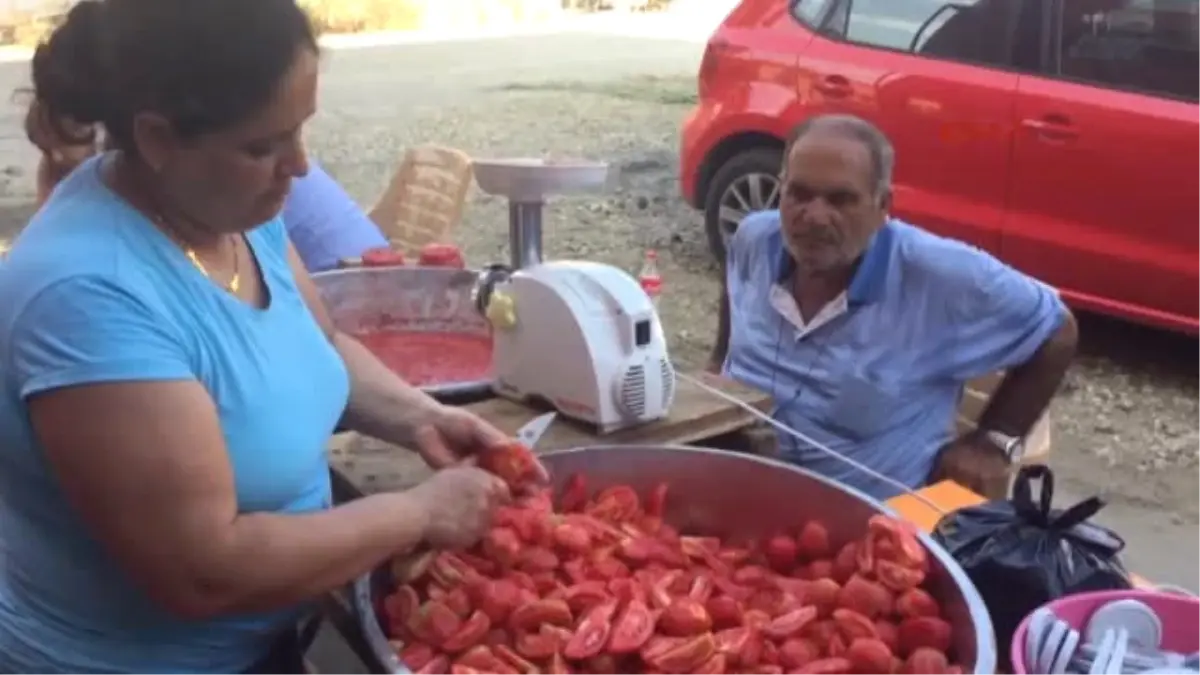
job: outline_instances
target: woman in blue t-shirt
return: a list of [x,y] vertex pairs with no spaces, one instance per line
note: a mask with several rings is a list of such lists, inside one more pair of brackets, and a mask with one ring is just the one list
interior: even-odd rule
[[[278,215],[294,179],[308,170],[300,130],[315,110],[319,54],[311,27],[294,0],[103,0],[77,3],[32,60],[34,94],[51,118],[104,127],[115,149],[87,160],[62,181],[15,243],[0,278],[0,672],[301,672],[290,634],[309,602],[423,542],[436,548],[470,545],[486,527],[492,508],[509,497],[502,482],[458,460],[481,446],[505,440],[501,433],[465,411],[439,405],[391,373],[362,347],[333,327]],[[325,447],[338,420],[355,430],[415,448],[438,473],[410,491],[372,496],[333,509]]]

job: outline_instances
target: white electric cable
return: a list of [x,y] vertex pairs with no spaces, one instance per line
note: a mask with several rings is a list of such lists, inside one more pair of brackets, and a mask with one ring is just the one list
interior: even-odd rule
[[770,415],[766,414],[749,404],[706,383],[695,377],[677,371],[677,376],[695,384],[705,391],[723,400],[738,406],[756,418],[810,446],[823,452],[856,469],[905,492],[943,517],[949,513],[932,501],[910,488],[905,484],[873,470],[858,462],[822,444],[802,433],[783,424]]

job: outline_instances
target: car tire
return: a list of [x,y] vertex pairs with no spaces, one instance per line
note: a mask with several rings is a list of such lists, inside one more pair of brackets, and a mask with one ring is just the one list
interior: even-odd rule
[[[718,262],[724,262],[726,254],[726,236],[731,235],[733,230],[721,220],[721,205],[731,187],[756,175],[766,175],[778,186],[778,178],[782,162],[782,148],[768,147],[756,147],[737,153],[721,165],[709,182],[704,204],[704,213],[706,232],[711,253]],[[778,208],[778,188],[773,197],[766,200],[765,208]]]

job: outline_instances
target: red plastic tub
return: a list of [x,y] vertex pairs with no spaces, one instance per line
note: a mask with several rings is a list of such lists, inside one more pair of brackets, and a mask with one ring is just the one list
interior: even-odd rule
[[[1077,630],[1083,631],[1092,614],[1103,605],[1116,600],[1133,599],[1143,602],[1156,612],[1164,624],[1162,646],[1165,650],[1187,654],[1200,650],[1200,598],[1170,592],[1143,590],[1123,590],[1119,591],[1103,591],[1077,594],[1061,598],[1046,605],[1061,619]],[[1014,673],[1018,675],[1029,673],[1026,666],[1024,645],[1033,613],[1029,613],[1019,624],[1010,647],[1010,655]]]

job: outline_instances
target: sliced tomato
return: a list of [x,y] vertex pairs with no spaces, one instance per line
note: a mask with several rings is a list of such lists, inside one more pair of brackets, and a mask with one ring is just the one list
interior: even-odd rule
[[590,610],[577,627],[571,639],[563,650],[563,655],[570,659],[579,660],[591,658],[601,653],[607,644],[612,630],[612,618],[616,610],[617,604],[616,600],[610,600]]
[[638,651],[653,635],[655,627],[655,618],[644,601],[636,597],[628,600],[619,614],[613,626],[608,644],[608,652],[615,654],[626,654]]

